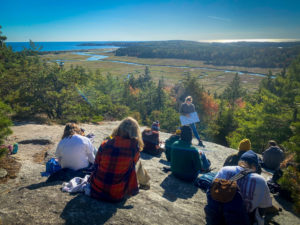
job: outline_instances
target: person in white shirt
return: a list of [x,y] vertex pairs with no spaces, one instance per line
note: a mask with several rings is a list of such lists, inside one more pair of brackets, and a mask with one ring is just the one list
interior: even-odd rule
[[77,170],[82,169],[88,167],[90,163],[93,164],[95,159],[94,148],[89,138],[85,137],[81,135],[81,131],[77,124],[73,123],[67,123],[65,127],[63,136],[57,147],[56,152],[56,156],[58,161],[62,168],[68,168],[73,170]]

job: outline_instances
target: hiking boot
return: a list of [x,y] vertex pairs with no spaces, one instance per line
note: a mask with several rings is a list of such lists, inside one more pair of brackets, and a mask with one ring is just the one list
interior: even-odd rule
[[150,189],[150,184],[140,184],[139,187],[139,189],[148,190]]
[[204,148],[205,146],[200,139],[198,145],[199,146]]

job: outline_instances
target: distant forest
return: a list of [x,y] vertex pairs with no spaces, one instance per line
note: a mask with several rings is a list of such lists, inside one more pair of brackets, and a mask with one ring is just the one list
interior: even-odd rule
[[[292,61],[300,54],[300,42],[247,42],[225,43],[208,43],[189,41],[154,41],[150,42],[112,42],[108,44],[123,47],[116,50],[115,55],[118,56],[128,56],[142,58],[172,58],[179,59],[200,60],[208,64],[219,66],[237,66],[250,67],[273,68],[284,68],[289,66]],[[102,45],[104,44],[86,43],[81,45],[89,46]]]

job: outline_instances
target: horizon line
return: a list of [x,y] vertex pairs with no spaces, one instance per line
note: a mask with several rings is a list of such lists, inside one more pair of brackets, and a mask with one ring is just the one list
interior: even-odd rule
[[[253,38],[255,39],[216,39],[196,40],[181,40],[177,39],[161,40],[148,40],[130,41],[126,40],[118,41],[114,40],[108,41],[91,40],[89,41],[78,41],[80,40],[74,41],[76,40],[68,41],[32,41],[35,42],[149,42],[168,41],[192,41],[196,42],[213,43],[226,43],[245,42],[296,42],[300,41],[300,37],[299,39],[288,39],[290,38],[283,39],[285,38],[280,39],[268,38],[270,39],[264,38],[266,39],[257,39]],[[27,41],[5,41],[5,43],[25,43],[29,42],[29,40]]]

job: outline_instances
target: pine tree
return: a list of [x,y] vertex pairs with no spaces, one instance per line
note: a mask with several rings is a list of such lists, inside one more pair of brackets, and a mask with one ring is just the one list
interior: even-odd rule
[[164,86],[165,86],[164,82],[164,78],[162,77],[159,81],[157,86],[156,99],[155,104],[155,108],[159,110],[163,109],[165,107],[166,99],[166,95],[164,91]]
[[6,36],[2,35],[2,30],[1,32],[2,27],[0,24],[0,47],[3,47],[4,45],[4,43],[7,38]]
[[236,73],[232,81],[224,91],[222,95],[220,96],[224,99],[227,99],[232,107],[236,106],[235,105],[235,101],[239,98],[244,96],[245,95],[245,91],[241,86],[240,82],[240,78],[238,74]]
[[12,126],[12,123],[9,117],[8,116],[11,112],[11,111],[10,107],[9,107],[1,101],[0,102],[0,144],[4,143],[3,142],[3,139],[8,136],[8,135],[12,133],[11,129],[8,127]]

